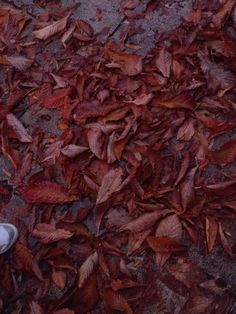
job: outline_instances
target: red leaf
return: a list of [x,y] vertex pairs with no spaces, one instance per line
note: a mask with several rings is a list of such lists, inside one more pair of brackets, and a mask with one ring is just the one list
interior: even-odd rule
[[51,95],[47,96],[44,102],[43,101],[43,106],[47,108],[54,109],[58,109],[64,105],[67,96],[68,98],[72,92],[72,88],[71,87],[67,87],[65,88],[60,90]]
[[102,131],[98,128],[95,127],[88,130],[87,137],[88,141],[90,150],[92,151],[97,158],[102,159],[103,159],[103,151],[104,137]]
[[219,225],[219,233],[221,241],[223,248],[228,255],[232,258],[234,257],[234,255],[230,246],[229,245],[228,241],[226,237],[222,228],[222,226],[220,222]]
[[162,48],[159,53],[159,55],[156,59],[155,63],[158,69],[162,74],[164,77],[169,78],[171,69],[172,57],[172,56],[166,49]]
[[132,314],[133,312],[125,298],[118,292],[111,289],[106,289],[104,292],[104,300],[106,304],[110,309],[114,310],[121,311],[127,314]]
[[50,204],[61,203],[70,202],[76,200],[78,200],[78,197],[71,195],[69,195],[65,189],[60,185],[54,182],[46,181],[40,181],[42,182],[35,183],[31,183],[25,186],[18,189],[25,201],[29,203],[52,203]]
[[58,270],[54,269],[52,273],[52,280],[56,286],[60,289],[64,289],[66,284],[66,273],[64,271],[60,270]]
[[190,156],[189,152],[186,152],[182,163],[181,168],[179,172],[178,177],[175,182],[174,185],[175,186],[177,186],[181,181],[184,177],[186,173],[189,166],[190,160]]
[[56,34],[61,31],[66,27],[68,16],[65,17],[41,29],[33,32],[33,35],[37,38],[43,40],[45,40],[50,37]]
[[156,100],[156,102],[157,104],[170,109],[181,108],[186,109],[193,110],[193,106],[195,105],[195,101],[190,95],[186,94],[180,94],[168,100]]
[[151,231],[151,229],[149,229],[144,231],[136,233],[130,232],[128,242],[128,248],[127,255],[131,255],[132,254],[140,248],[142,244],[150,233]]
[[173,239],[167,236],[156,237],[150,236],[147,238],[147,242],[150,247],[156,252],[161,253],[168,253],[181,252],[185,249],[184,248],[180,243]]
[[96,251],[94,253],[89,256],[81,266],[78,273],[79,280],[78,283],[78,287],[81,288],[85,284],[87,280],[94,270],[96,266],[98,263],[98,255]]
[[12,114],[7,114],[7,117],[6,117],[8,124],[12,127],[18,138],[20,142],[27,143],[33,142],[31,141],[33,140],[32,138],[28,133],[27,131],[20,121]]
[[110,57],[113,61],[117,63],[115,66],[117,67],[117,66],[121,68],[125,75],[126,74],[130,76],[133,76],[139,74],[141,71],[142,73],[142,66],[143,57],[139,55],[127,53],[115,52],[110,50],[108,53]]
[[15,258],[15,264],[17,269],[23,272],[34,274],[39,280],[43,280],[43,277],[36,260],[33,256],[30,250],[29,250],[23,245],[19,242],[17,242],[16,245],[14,254]]
[[76,26],[88,35],[91,36],[93,35],[94,31],[90,24],[82,20],[77,20],[76,22]]
[[169,213],[170,211],[166,209],[167,210],[157,210],[153,212],[149,213],[146,213],[122,226],[120,229],[121,231],[128,230],[126,231],[137,232],[141,232],[150,228],[155,224],[157,220]]
[[206,192],[206,193],[211,194],[217,196],[227,196],[234,195],[235,193],[236,181],[234,180],[230,180],[232,181],[228,181],[214,184],[203,186],[203,187]]
[[97,197],[96,204],[99,204],[104,202],[109,199],[110,196],[115,192],[119,191],[121,186],[122,180],[123,172],[121,168],[117,168],[115,169],[111,169],[104,177],[101,185],[99,189]]
[[[159,224],[156,230],[155,236],[159,237],[162,236],[167,236],[177,241],[181,240],[182,231],[182,227],[177,215],[170,215],[163,219]],[[158,266],[161,267],[163,266],[169,257],[170,257],[171,253],[158,253],[157,251],[156,256],[156,261]]]
[[195,198],[194,181],[195,174],[198,168],[198,166],[194,168],[188,173],[188,174],[186,178],[181,184],[180,186],[181,198],[184,211],[185,211],[190,207],[193,202]]
[[41,242],[47,244],[47,243],[51,243],[59,241],[59,240],[71,238],[74,235],[71,232],[63,229],[57,229],[51,225],[50,224],[42,223],[41,224],[37,224],[35,228],[32,233],[33,236],[38,237],[41,239]]
[[211,252],[215,243],[218,229],[218,225],[214,218],[208,217],[206,217],[206,237],[207,241],[208,251]]

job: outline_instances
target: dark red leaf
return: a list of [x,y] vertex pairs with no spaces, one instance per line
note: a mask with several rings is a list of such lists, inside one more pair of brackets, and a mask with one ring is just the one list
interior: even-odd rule
[[156,237],[151,236],[147,237],[147,242],[148,244],[155,252],[160,253],[168,253],[181,252],[186,249],[180,244],[180,243],[173,239],[167,236],[162,236]]
[[35,183],[31,183],[22,187],[18,189],[25,201],[29,203],[61,203],[70,202],[75,200],[79,200],[77,196],[69,195],[65,189],[60,185],[54,182],[47,181],[43,181],[41,182]]

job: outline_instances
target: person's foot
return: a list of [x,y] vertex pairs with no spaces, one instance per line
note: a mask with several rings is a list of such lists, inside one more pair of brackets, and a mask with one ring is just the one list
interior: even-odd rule
[[4,253],[5,252],[14,244],[18,237],[18,231],[16,227],[14,225],[6,223],[0,223],[0,254]]

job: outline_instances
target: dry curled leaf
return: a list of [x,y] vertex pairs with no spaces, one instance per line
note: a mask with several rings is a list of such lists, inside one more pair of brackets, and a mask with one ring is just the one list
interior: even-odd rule
[[36,38],[43,40],[45,40],[50,37],[56,34],[65,29],[67,23],[68,17],[68,16],[65,17],[39,30],[34,31],[33,34]]

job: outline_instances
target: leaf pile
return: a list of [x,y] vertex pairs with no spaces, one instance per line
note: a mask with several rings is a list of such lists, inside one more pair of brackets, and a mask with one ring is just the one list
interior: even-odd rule
[[[155,47],[145,56],[125,48],[125,44],[106,42],[101,45],[98,34],[87,22],[73,18],[69,8],[61,8],[33,18],[24,11],[2,6],[0,10],[0,66],[7,75],[0,89],[1,98],[0,109],[1,157],[9,167],[1,169],[7,179],[0,182],[0,204],[1,216],[15,224],[20,230],[19,240],[9,253],[0,257],[1,273],[0,309],[5,313],[47,313],[62,314],[85,313],[144,313],[146,304],[159,301],[158,313],[164,310],[170,312],[169,302],[156,284],[157,279],[181,297],[181,302],[175,302],[175,313],[225,313],[233,298],[188,260],[188,239],[210,252],[219,243],[231,259],[235,254],[235,246],[224,221],[236,219],[236,176],[235,172],[236,150],[235,134],[236,116],[236,8],[234,0],[218,1],[196,1],[192,12],[176,30],[161,35]],[[121,11],[132,20],[136,18],[135,11],[140,1],[121,0]],[[143,15],[159,8],[159,1],[149,1]],[[16,196],[23,202],[14,207],[10,202]],[[44,126],[50,120],[50,129]],[[12,215],[7,212],[13,206]]]

